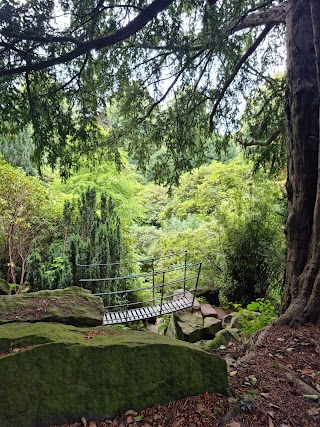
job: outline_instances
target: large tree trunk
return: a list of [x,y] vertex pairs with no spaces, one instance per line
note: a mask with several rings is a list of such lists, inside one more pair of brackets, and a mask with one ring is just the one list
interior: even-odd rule
[[279,319],[279,323],[295,325],[311,322],[320,325],[320,177],[318,172],[319,164],[319,73],[319,46],[320,0],[291,0],[287,18],[288,79],[287,96],[287,158],[288,178],[287,185],[289,204],[289,214],[287,224],[287,254],[285,287],[283,301],[283,314]]

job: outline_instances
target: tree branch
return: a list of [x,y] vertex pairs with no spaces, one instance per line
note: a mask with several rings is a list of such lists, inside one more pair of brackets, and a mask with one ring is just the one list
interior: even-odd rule
[[84,43],[73,37],[67,36],[56,36],[52,35],[44,36],[39,35],[35,32],[31,32],[17,33],[3,29],[0,31],[0,35],[7,38],[13,38],[23,40],[28,40],[37,42],[41,42],[45,44],[56,43],[72,43],[77,45],[81,45]]
[[143,11],[124,27],[116,31],[113,35],[99,38],[91,41],[86,42],[66,54],[47,60],[32,64],[4,70],[0,70],[0,76],[7,76],[19,74],[25,72],[38,71],[56,65],[68,62],[92,50],[100,50],[114,45],[129,38],[143,28],[161,12],[169,7],[174,0],[154,0],[151,4],[146,7]]
[[156,101],[150,106],[147,112],[143,117],[139,119],[139,123],[143,122],[161,102],[165,99],[177,82],[182,74],[191,62],[203,53],[204,52],[197,52],[194,56],[187,61],[187,62],[177,74],[175,78],[163,95]]
[[288,3],[284,1],[284,3],[274,7],[261,11],[254,13],[244,15],[224,28],[223,31],[228,34],[232,34],[241,30],[269,24],[273,26],[285,23],[286,16],[288,7]]
[[281,136],[282,131],[281,129],[277,129],[277,130],[273,132],[266,142],[262,143],[257,141],[248,142],[244,141],[241,141],[239,142],[242,147],[245,148],[253,146],[266,147],[276,140],[276,139],[280,134]]
[[210,123],[209,128],[211,134],[213,131],[213,119],[218,108],[227,90],[235,78],[242,66],[250,56],[256,50],[260,44],[265,38],[272,28],[274,26],[268,23],[253,44],[251,45],[235,66],[234,70],[230,76],[226,81],[224,85],[220,91],[218,91],[218,97],[217,97],[210,116],[209,123]]

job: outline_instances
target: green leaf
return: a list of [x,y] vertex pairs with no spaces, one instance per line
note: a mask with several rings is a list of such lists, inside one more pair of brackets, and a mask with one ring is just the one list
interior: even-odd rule
[[139,415],[137,416],[136,416],[132,419],[137,422],[141,421],[144,417],[143,415]]
[[309,400],[317,401],[319,398],[319,396],[315,394],[311,395],[306,394],[304,395],[303,396],[303,397]]

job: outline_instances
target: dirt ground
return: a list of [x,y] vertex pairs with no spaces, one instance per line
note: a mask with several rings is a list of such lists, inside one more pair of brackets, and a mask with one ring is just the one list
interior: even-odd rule
[[230,391],[229,396],[223,396],[216,393],[208,393],[171,402],[165,405],[151,407],[139,412],[129,411],[112,420],[99,421],[82,419],[82,421],[66,427],[151,427],[194,427],[198,426],[211,427],[320,427],[320,328],[310,325],[293,329],[286,327],[273,325],[266,331],[261,334],[256,334],[251,340],[256,345],[230,344],[226,349],[216,352],[227,360],[229,367]]

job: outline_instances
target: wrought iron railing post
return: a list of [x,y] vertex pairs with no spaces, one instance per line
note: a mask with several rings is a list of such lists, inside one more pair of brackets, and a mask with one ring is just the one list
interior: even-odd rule
[[160,317],[162,313],[162,309],[164,294],[164,287],[165,277],[165,273],[163,270],[162,277],[161,292],[160,310],[160,315],[159,313]]
[[184,262],[184,286],[183,291],[184,289],[183,295],[185,298],[186,288],[186,278],[187,262],[187,251],[185,251]]
[[198,285],[200,273],[201,272],[202,262],[199,263],[199,264],[197,276],[196,280],[196,284],[194,290],[192,304],[192,313],[194,310],[194,302],[196,297],[196,293]]
[[127,323],[128,315],[128,304],[127,291],[126,280],[124,280],[124,290],[125,302],[126,306],[125,304],[126,314],[126,321]]
[[155,305],[155,287],[154,289],[155,283],[155,274],[154,263],[155,259],[153,257],[152,259],[152,280],[153,296],[153,305]]

